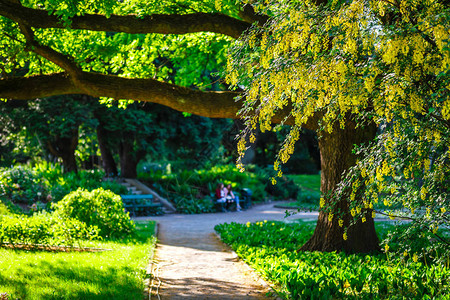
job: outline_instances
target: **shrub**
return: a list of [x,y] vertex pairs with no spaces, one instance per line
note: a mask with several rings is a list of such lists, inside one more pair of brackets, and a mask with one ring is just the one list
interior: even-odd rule
[[296,199],[300,198],[301,192],[300,188],[295,184],[293,180],[291,180],[285,176],[281,176],[283,177],[277,179],[277,183],[274,185],[270,184],[272,183],[267,184],[266,189],[266,191],[270,193],[272,195],[277,199]]
[[211,198],[209,196],[205,196],[207,197],[197,199],[195,198],[189,197],[191,198],[184,197],[176,198],[176,205],[177,211],[182,213],[189,214],[207,213],[215,211],[214,210],[214,205]]
[[0,216],[5,215],[10,215],[11,213],[8,208],[4,203],[0,201]]
[[21,166],[16,166],[12,168],[4,168],[0,169],[0,195],[15,203],[20,203],[29,205],[41,201],[41,202],[52,201],[56,202],[62,199],[66,195],[80,187],[90,190],[96,189],[101,187],[112,191],[117,194],[128,194],[127,188],[114,181],[102,181],[104,173],[98,170],[82,170],[77,173],[72,173],[62,174],[60,167],[44,162],[34,166],[33,168]]
[[66,219],[47,213],[39,213],[30,217],[22,215],[4,215],[0,216],[0,245],[6,243],[14,245],[20,244],[31,245],[42,245],[49,246],[60,245],[73,246],[75,241],[86,240],[90,240],[98,238],[98,228],[94,226],[89,226],[78,220],[68,218]]
[[74,218],[85,223],[89,226],[97,226],[99,229],[99,234],[104,237],[117,237],[134,232],[135,227],[128,214],[124,209],[120,196],[102,188],[96,189],[90,192],[84,189],[81,188],[65,196],[60,202],[52,204],[55,214],[64,218]]
[[7,196],[11,200],[15,202],[30,204],[34,201],[36,201],[45,194],[45,186],[39,179],[35,172],[27,168],[23,167],[16,167],[8,169],[2,169],[0,172],[0,193]]

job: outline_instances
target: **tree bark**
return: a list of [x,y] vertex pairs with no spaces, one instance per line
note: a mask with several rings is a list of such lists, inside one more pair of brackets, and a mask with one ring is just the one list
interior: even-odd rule
[[133,144],[135,139],[127,137],[124,137],[120,143],[120,162],[121,176],[125,178],[137,178],[137,166],[142,156],[141,151],[135,152]]
[[70,137],[60,137],[56,139],[53,143],[50,141],[47,142],[47,146],[50,152],[54,155],[62,159],[63,163],[63,167],[64,173],[73,172],[77,172],[78,171],[75,155],[75,151],[78,145],[78,128],[72,130],[72,133]]
[[[352,253],[367,253],[379,250],[379,241],[374,226],[374,222],[371,216],[371,211],[366,211],[366,222],[359,221],[348,229],[346,241],[343,237],[344,231],[344,227],[348,226],[352,217],[349,210],[349,199],[345,198],[338,203],[337,208],[344,212],[344,225],[340,228],[337,216],[333,217],[331,223],[328,218],[328,213],[321,211],[319,214],[317,225],[313,235],[309,241],[299,249],[305,251],[344,251]],[[336,126],[331,134],[323,132],[319,140],[319,144],[321,160],[321,189],[322,195],[327,195],[332,194],[345,172],[356,163],[356,156],[351,153],[354,145],[373,140],[376,133],[376,126],[371,124],[363,128],[361,127],[355,128],[355,122],[347,122],[346,127],[342,129]],[[326,203],[330,201],[330,197],[325,196]]]
[[108,146],[107,132],[99,118],[98,117],[99,123],[96,130],[97,135],[97,139],[99,146],[101,154],[102,166],[104,170],[106,177],[114,177],[118,175],[117,166],[112,154],[111,148]]
[[[164,34],[183,34],[207,31],[224,34],[237,39],[255,20],[259,21],[258,15],[253,14],[252,18],[246,18],[247,21],[240,20],[220,13],[192,13],[188,14],[155,14],[142,17],[135,15],[112,15],[108,17],[97,14],[84,14],[80,16],[75,16],[70,19],[70,28],[98,31],[121,32],[135,34],[157,33]],[[66,28],[64,24],[59,17],[44,10],[34,9],[25,7],[18,3],[4,0],[0,2],[0,15],[27,26],[37,28]]]

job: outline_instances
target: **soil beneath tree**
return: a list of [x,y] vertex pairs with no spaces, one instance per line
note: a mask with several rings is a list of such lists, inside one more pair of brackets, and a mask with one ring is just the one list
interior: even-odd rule
[[[255,272],[237,257],[235,253],[216,236],[214,229],[216,224],[235,222],[242,223],[266,220],[285,220],[285,209],[275,208],[273,203],[255,206],[248,211],[194,215],[187,215],[173,214],[149,218],[157,221],[159,225],[158,243],[155,256],[155,262],[152,267],[152,273],[154,277],[151,284],[151,299],[273,299],[277,297],[272,292],[269,286],[257,276]],[[289,217],[286,219],[317,219],[318,212],[304,212]]]

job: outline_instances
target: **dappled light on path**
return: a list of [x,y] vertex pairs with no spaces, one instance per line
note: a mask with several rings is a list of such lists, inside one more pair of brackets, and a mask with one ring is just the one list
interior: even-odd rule
[[[160,244],[157,251],[158,265],[160,272],[159,279],[162,283],[159,292],[162,299],[177,299],[181,298],[202,299],[266,299],[265,294],[268,290],[258,282],[256,278],[252,278],[250,273],[234,254],[228,251],[212,251],[208,245],[205,250],[196,249],[199,245],[195,248],[175,246]],[[216,248],[224,248],[219,243]],[[214,240],[215,236],[210,238]]]
[[217,237],[214,231],[214,225],[233,222],[245,223],[266,220],[283,220],[290,221],[297,218],[308,219],[317,219],[317,212],[303,212],[285,219],[286,209],[274,208],[273,204],[258,205],[248,211],[195,215],[168,215],[151,218],[159,222],[159,241],[156,251],[156,262],[153,269],[158,271],[153,273],[158,277],[155,281],[159,283],[157,288],[152,287],[151,299],[272,299],[276,297],[271,293],[269,286],[264,282]]

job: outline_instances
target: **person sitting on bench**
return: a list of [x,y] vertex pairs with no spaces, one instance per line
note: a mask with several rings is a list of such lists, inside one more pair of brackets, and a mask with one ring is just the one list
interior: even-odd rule
[[[223,183],[219,183],[218,187],[215,194],[216,196],[216,202],[221,204],[222,211],[226,211],[230,210],[231,207],[235,201],[235,200],[230,197],[227,198],[227,189],[225,188]],[[225,208],[224,206],[225,204]]]
[[241,211],[242,209],[239,203],[239,197],[232,192],[232,187],[229,183],[225,189],[225,197],[227,200],[227,201],[231,200],[232,202],[236,202],[236,211]]
[[219,183],[217,188],[215,192],[216,200],[216,202],[220,204],[220,207],[222,211],[226,211],[226,209],[224,206],[224,205],[227,201],[225,197],[226,197],[224,185],[223,183]]

